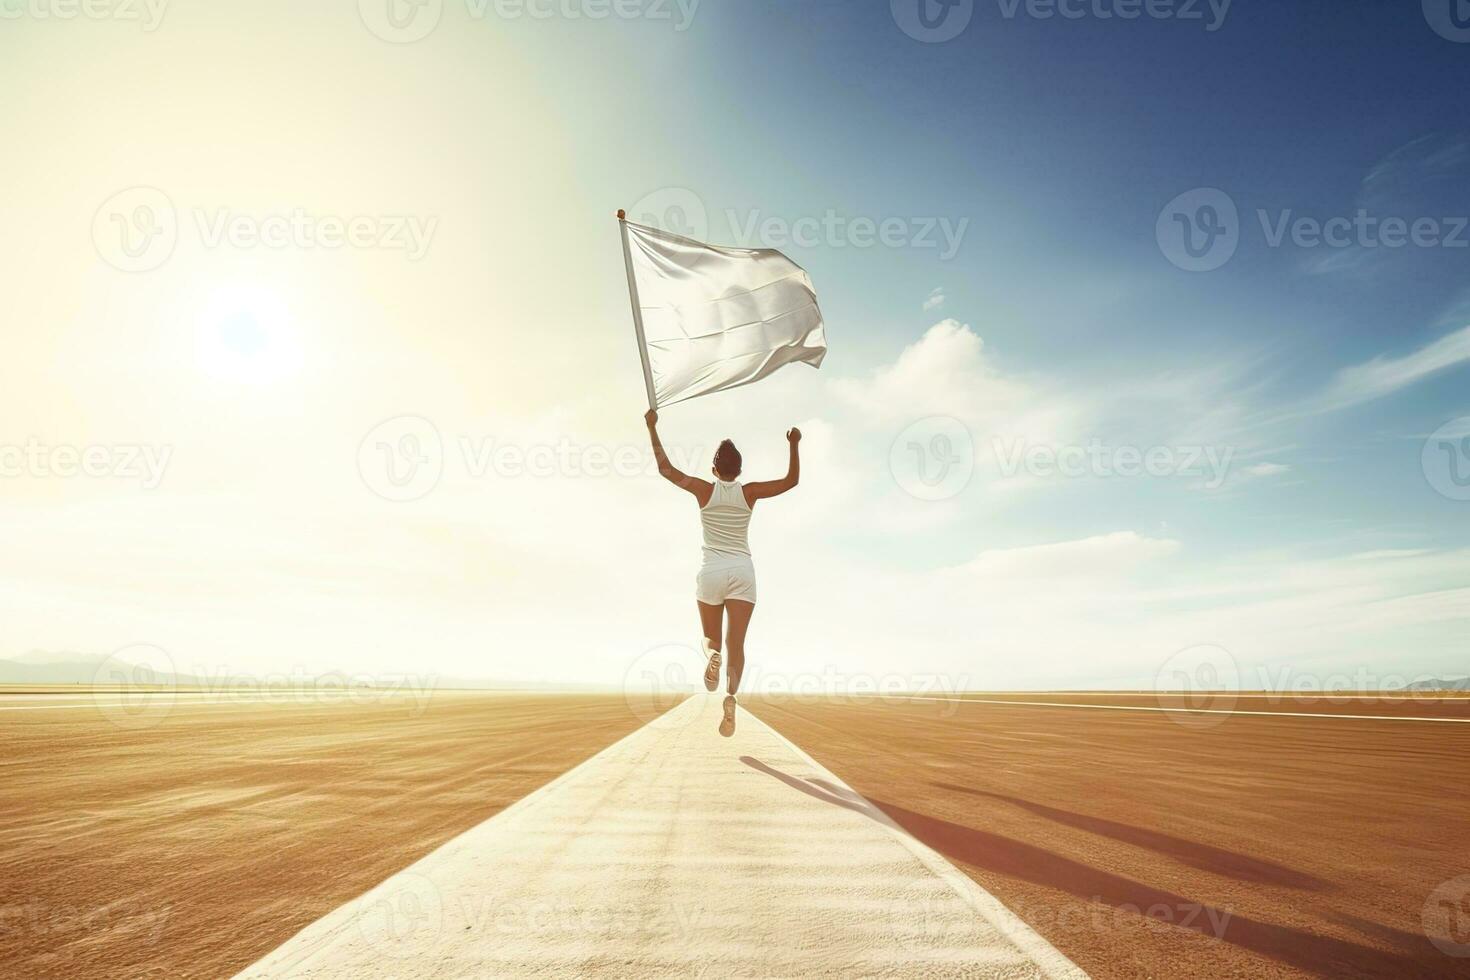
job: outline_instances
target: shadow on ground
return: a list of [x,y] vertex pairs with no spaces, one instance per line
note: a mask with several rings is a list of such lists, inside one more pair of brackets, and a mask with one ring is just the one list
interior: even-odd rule
[[1190,866],[1245,882],[1276,885],[1305,890],[1327,890],[1329,884],[1311,875],[1268,861],[1157,831],[1048,806],[1019,798],[944,782],[932,782],[938,788],[1008,803],[1048,820],[1161,853]]
[[[884,823],[893,822],[952,861],[1072,894],[1078,898],[1154,919],[1162,925],[1189,930],[1246,949],[1310,973],[1328,976],[1370,975],[1404,977],[1452,976],[1442,972],[1444,959],[1426,938],[1396,931],[1376,931],[1379,938],[1399,945],[1403,951],[1390,951],[1249,918],[1095,868],[1017,840],[914,811],[880,800],[869,801],[828,781],[802,779],[782,772],[750,756],[741,756],[742,763],[816,799],[860,813]],[[1170,911],[1199,908],[1200,912],[1187,922],[1147,915],[1154,907]]]

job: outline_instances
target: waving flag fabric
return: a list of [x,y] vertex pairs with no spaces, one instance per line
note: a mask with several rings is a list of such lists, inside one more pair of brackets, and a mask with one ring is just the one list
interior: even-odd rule
[[635,306],[635,323],[641,318],[641,346],[653,408],[760,380],[788,363],[803,362],[818,367],[826,352],[823,323],[813,286],[805,271],[777,250],[715,247],[633,222],[624,222],[625,254]]

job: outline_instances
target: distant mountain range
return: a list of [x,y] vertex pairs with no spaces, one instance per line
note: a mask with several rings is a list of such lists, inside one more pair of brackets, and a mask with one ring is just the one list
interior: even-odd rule
[[1407,685],[1407,690],[1418,691],[1470,691],[1470,676],[1453,679],[1444,679],[1440,678],[1417,681]]
[[[133,677],[148,676],[140,666],[110,655],[63,652],[34,651],[8,660],[0,660],[0,685],[88,685],[113,682],[108,675],[99,677],[99,673],[112,674],[115,669],[121,668]],[[180,687],[195,687],[204,685],[206,681],[196,676],[172,672],[159,674],[154,682],[160,685]]]
[[[86,686],[118,683],[118,673],[137,682],[147,676],[153,684],[164,687],[185,688],[205,688],[213,690],[246,689],[260,685],[261,678],[243,674],[213,675],[206,678],[194,674],[160,670],[151,676],[136,664],[116,655],[70,652],[32,651],[9,659],[0,659],[0,686]],[[588,692],[610,690],[607,685],[552,684],[533,682],[516,682],[428,675],[418,679],[420,689],[443,690],[470,690]],[[338,688],[349,678],[356,682],[357,675],[335,670],[315,676],[327,686]],[[384,675],[379,685],[389,689],[400,686],[392,676]]]
[[[61,652],[34,651],[9,659],[0,659],[0,686],[46,686],[67,685],[88,686],[101,683],[117,683],[118,671],[135,679],[150,676],[136,665],[114,655]],[[589,692],[611,690],[609,685],[528,682],[448,677],[430,675],[419,680],[420,687],[435,690],[471,690]],[[181,672],[160,672],[152,682],[166,687],[223,689],[259,686],[261,679],[243,674],[204,677]],[[1411,692],[1440,691],[1470,691],[1470,677],[1433,678],[1412,682],[1404,689]],[[339,688],[348,675],[341,671],[323,673],[317,677]],[[380,684],[384,687],[399,686],[386,675]]]

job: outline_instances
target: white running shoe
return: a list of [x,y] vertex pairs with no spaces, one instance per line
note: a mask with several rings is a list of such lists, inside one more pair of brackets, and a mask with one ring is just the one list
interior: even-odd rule
[[718,688],[721,664],[721,652],[713,649],[707,637],[703,642],[705,652],[708,658],[707,666],[704,676],[704,682],[708,692],[713,692]]
[[736,698],[732,695],[728,695],[724,698],[723,707],[723,719],[719,727],[719,731],[722,736],[729,737],[733,735],[735,730]]

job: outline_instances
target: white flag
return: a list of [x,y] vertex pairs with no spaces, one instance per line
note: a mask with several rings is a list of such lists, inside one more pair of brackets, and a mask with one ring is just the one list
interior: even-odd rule
[[762,379],[786,364],[798,362],[819,366],[826,352],[823,323],[811,282],[805,271],[777,250],[727,248],[709,245],[630,222],[625,223],[629,275],[635,283],[643,333],[643,353],[656,408]]

